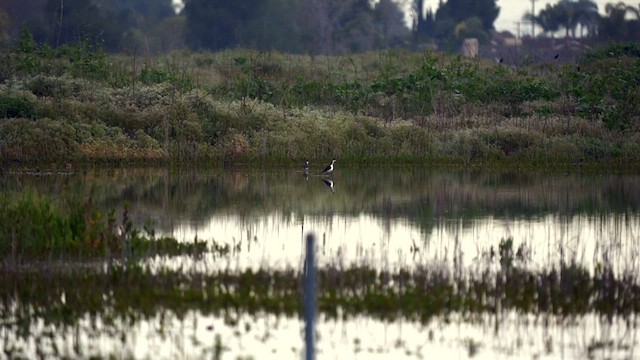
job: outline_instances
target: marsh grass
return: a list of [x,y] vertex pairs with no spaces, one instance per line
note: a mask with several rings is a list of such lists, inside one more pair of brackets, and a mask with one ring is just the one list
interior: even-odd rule
[[182,243],[173,238],[165,237],[156,238],[154,230],[142,231],[133,226],[126,205],[120,219],[116,218],[115,212],[103,213],[92,203],[91,198],[83,201],[70,199],[61,202],[30,192],[17,195],[4,193],[0,201],[0,257],[4,258],[10,265],[35,259],[56,258],[103,258],[107,256],[137,256],[191,254],[198,254],[207,250],[207,243],[197,241]]
[[480,60],[426,52],[391,51],[336,57],[314,57],[240,49],[198,54],[181,52],[158,57],[141,57],[105,54],[85,44],[52,50],[38,45],[25,33],[20,42],[0,59],[0,116],[0,158],[4,161],[47,162],[59,157],[82,161],[133,161],[198,162],[222,160],[228,163],[268,161],[283,162],[336,157],[350,161],[420,161],[468,163],[482,161],[511,162],[540,164],[618,160],[626,164],[638,159],[638,74],[639,59],[629,50],[615,51],[613,57],[596,51],[574,65],[532,64],[514,69]]

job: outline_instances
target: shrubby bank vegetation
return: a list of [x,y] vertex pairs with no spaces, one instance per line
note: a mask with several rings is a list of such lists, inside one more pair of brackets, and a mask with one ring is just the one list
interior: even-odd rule
[[483,60],[425,52],[394,50],[339,56],[306,56],[238,49],[209,53],[179,52],[157,57],[109,55],[84,43],[53,48],[37,44],[28,31],[23,31],[19,41],[0,56],[0,157],[3,162],[119,161],[132,162],[284,162],[336,158],[350,162],[378,161],[470,163],[507,162],[545,165],[597,162],[627,166],[640,158],[640,48],[637,44],[616,44],[585,54],[578,62],[569,64],[547,63],[510,67]]

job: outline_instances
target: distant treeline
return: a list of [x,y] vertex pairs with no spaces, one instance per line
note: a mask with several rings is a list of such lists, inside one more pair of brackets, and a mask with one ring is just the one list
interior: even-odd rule
[[[399,47],[417,48],[426,43],[437,44],[440,49],[456,50],[464,38],[477,38],[481,44],[489,44],[500,9],[496,0],[442,0],[436,10],[427,9],[423,0],[380,0],[373,3],[369,0],[188,0],[180,7],[167,0],[0,0],[0,43],[12,43],[17,39],[20,29],[26,28],[38,43],[44,43],[54,47],[88,41],[111,52],[140,53],[164,53],[187,47],[193,50],[218,50],[242,46],[260,50],[276,50],[293,53],[328,54],[341,54]],[[526,14],[524,19],[536,22],[547,35],[561,33],[573,37],[580,36],[602,41],[616,40],[637,41],[640,36],[640,7],[628,6],[623,3],[609,3],[605,8],[606,16],[601,16],[594,0],[560,0],[557,4],[549,5],[534,15]],[[405,12],[409,7],[413,24],[408,24]]]

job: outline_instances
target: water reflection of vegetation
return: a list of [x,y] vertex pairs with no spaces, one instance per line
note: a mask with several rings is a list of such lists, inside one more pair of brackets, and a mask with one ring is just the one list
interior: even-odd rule
[[[319,310],[330,316],[345,316],[366,315],[382,319],[394,319],[399,316],[422,321],[455,313],[471,318],[479,314],[509,312],[570,317],[595,313],[608,318],[619,316],[626,318],[640,313],[640,284],[634,271],[624,271],[618,276],[607,263],[600,263],[592,270],[572,262],[547,269],[529,270],[520,249],[512,249],[512,239],[502,240],[498,252],[490,256],[484,264],[469,270],[452,267],[422,267],[411,270],[384,271],[364,265],[347,267],[330,266],[319,268]],[[219,314],[232,310],[253,314],[257,312],[292,315],[300,314],[303,273],[295,269],[223,270],[205,273],[189,269],[171,270],[130,263],[126,265],[110,262],[90,270],[70,262],[68,266],[30,267],[1,267],[0,290],[4,317],[3,326],[28,328],[35,315],[54,322],[70,325],[88,313],[111,317],[139,318],[152,315],[161,309],[170,310],[179,315],[190,310]]]
[[3,188],[21,190],[34,187],[51,194],[80,193],[92,197],[99,206],[109,209],[122,207],[123,200],[129,202],[133,213],[143,219],[150,218],[157,219],[159,226],[168,229],[181,219],[204,221],[217,214],[234,214],[243,219],[278,212],[285,218],[298,214],[323,216],[330,214],[355,215],[367,213],[387,219],[394,218],[409,219],[424,228],[431,228],[439,218],[455,218],[468,223],[474,219],[490,216],[495,218],[514,217],[535,218],[551,214],[569,216],[577,214],[596,215],[615,213],[637,213],[640,202],[640,180],[636,176],[580,174],[503,173],[456,171],[442,171],[420,168],[378,168],[372,169],[341,169],[332,178],[339,190],[329,198],[322,181],[305,181],[300,173],[286,169],[269,169],[251,168],[227,170],[215,169],[184,170],[176,169],[124,169],[99,172],[90,172],[85,175],[37,177],[24,175],[6,176],[2,179]]
[[[9,186],[0,201],[0,330],[30,343],[33,327],[45,325],[54,328],[75,326],[88,318],[101,324],[101,331],[115,333],[126,332],[123,326],[171,312],[181,319],[192,311],[232,318],[238,314],[268,314],[300,316],[303,274],[297,269],[223,269],[205,261],[224,261],[235,256],[229,247],[214,243],[179,243],[173,239],[156,239],[152,229],[138,231],[126,209],[120,214],[101,212],[93,200],[75,201],[73,197],[50,198],[30,193],[15,195]],[[526,244],[514,249],[513,239],[507,238],[496,248],[485,251],[469,269],[455,259],[452,264],[425,265],[409,269],[385,270],[376,265],[328,266],[319,269],[319,309],[327,317],[346,318],[363,316],[386,320],[404,318],[421,322],[458,316],[471,321],[488,313],[498,317],[508,313],[573,319],[594,313],[604,319],[622,318],[635,326],[635,318],[640,312],[640,283],[632,263],[621,269],[604,256],[591,269],[577,262],[562,262],[539,269],[528,263]],[[110,195],[106,188],[115,181],[99,177],[92,189],[82,188],[79,179],[64,177],[79,198],[87,190],[106,204],[128,198],[132,208],[180,213],[172,204],[182,198],[185,207],[206,206],[205,214],[232,210],[233,201],[239,201],[243,216],[280,209],[321,213],[334,205],[345,213],[356,212],[355,200],[362,210],[390,217],[435,216],[430,196],[443,196],[442,202],[467,200],[461,211],[480,217],[486,204],[522,203],[544,213],[547,203],[533,195],[551,197],[559,190],[532,180],[507,181],[507,188],[526,187],[521,192],[493,186],[492,181],[502,181],[489,175],[474,181],[469,174],[441,174],[420,173],[412,177],[392,176],[378,184],[368,184],[346,172],[335,176],[341,190],[332,195],[319,180],[311,190],[289,178],[290,173],[285,170],[268,175],[258,172],[186,174],[165,172],[159,176],[143,173],[143,185],[137,187],[134,176],[120,183],[115,195]],[[620,179],[620,184],[595,195],[588,190],[601,188],[587,180],[574,178],[572,184],[581,184],[576,200],[567,200],[562,212],[593,211],[579,204],[592,202],[609,211],[638,211],[631,202],[636,196],[635,179]],[[196,266],[173,270],[158,264],[171,263],[170,255],[185,254]],[[155,262],[120,261],[137,259],[138,255],[145,255],[161,261]],[[156,186],[171,189],[172,195],[157,195]],[[431,205],[415,210],[408,205],[424,201]],[[216,195],[211,198],[202,185],[207,184]],[[158,199],[165,202],[166,207],[159,206]],[[51,190],[38,188],[44,194]],[[207,205],[207,199],[217,201]]]

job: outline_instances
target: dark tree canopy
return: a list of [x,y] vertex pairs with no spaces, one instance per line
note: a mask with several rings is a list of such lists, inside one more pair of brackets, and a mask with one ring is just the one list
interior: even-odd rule
[[413,38],[415,43],[435,42],[441,49],[456,51],[462,43],[465,38],[477,38],[482,45],[488,43],[490,38],[490,30],[494,29],[494,23],[501,9],[496,5],[496,0],[440,0],[439,5],[435,13],[430,9],[424,10],[424,0],[413,0],[413,11],[415,15],[413,30]]
[[[425,9],[425,0],[185,0],[181,14],[176,14],[171,0],[0,0],[0,43],[16,43],[21,28],[27,29],[36,43],[44,43],[54,47],[83,41],[112,52],[143,53],[163,53],[189,46],[193,50],[216,50],[238,47],[248,47],[260,50],[276,50],[285,52],[319,54],[340,54],[396,47],[413,47],[435,43],[440,49],[456,51],[465,38],[477,38],[481,44],[487,44],[500,10],[496,0],[441,0],[437,9]],[[640,7],[611,2],[605,7],[606,15],[600,16],[594,0],[557,0],[555,4],[549,4],[536,15],[528,14],[524,19],[537,22],[548,35],[562,30],[568,36],[587,36],[601,40],[638,40],[640,35]],[[404,5],[412,3],[413,29],[408,28],[405,20]]]
[[19,30],[24,27],[32,33],[35,41],[55,46],[82,41],[88,41],[109,51],[122,51],[128,48],[136,46],[134,42],[142,42],[142,38],[146,38],[147,44],[166,34],[157,31],[160,23],[164,22],[176,17],[170,0],[2,0],[4,9],[11,20],[8,32],[10,37],[17,38]]
[[438,21],[446,19],[450,19],[457,23],[459,23],[471,18],[478,18],[482,23],[482,27],[485,31],[494,29],[494,23],[500,13],[500,9],[497,5],[495,0],[448,0],[443,3],[441,1],[436,13],[436,20]]
[[52,30],[49,35],[48,42],[55,46],[67,43],[72,43],[85,40],[95,43],[103,43],[104,47],[109,50],[116,51],[120,49],[121,41],[118,26],[113,22],[109,21],[109,14],[93,0],[65,0],[62,7],[60,0],[48,0],[45,9],[48,16],[46,17],[48,28]]
[[250,21],[255,19],[261,12],[263,3],[258,0],[230,1],[226,0],[191,0],[186,3],[183,11],[187,19],[187,26],[186,30],[187,44],[194,49],[210,49],[215,50],[222,49],[234,46],[243,45],[243,38],[242,33],[244,28]]
[[373,6],[369,0],[271,0],[234,2],[223,0],[189,0],[185,5],[184,13],[187,20],[187,42],[191,48],[215,50],[238,46],[248,46],[262,50],[275,49],[282,51],[305,52],[321,54],[334,54],[365,51],[402,44],[409,36],[409,30],[404,23],[403,14],[396,2],[391,0],[381,0]]
[[592,0],[579,0],[575,1],[569,0],[561,0],[552,5],[548,4],[540,11],[538,15],[532,17],[530,13],[525,14],[525,19],[532,20],[542,28],[544,32],[551,33],[564,29],[567,36],[570,34],[575,38],[578,27],[586,30],[588,34],[595,36],[597,27],[600,17],[597,4]]

